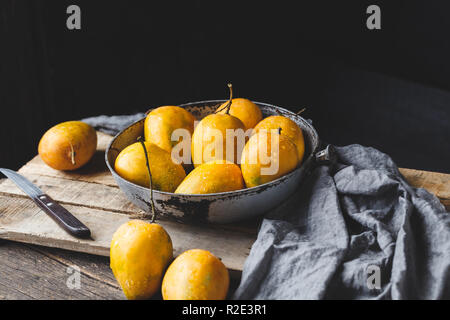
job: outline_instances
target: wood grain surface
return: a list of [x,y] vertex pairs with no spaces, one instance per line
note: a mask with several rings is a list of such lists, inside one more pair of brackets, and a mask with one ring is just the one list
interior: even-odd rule
[[446,207],[447,211],[450,210],[450,174],[439,173],[435,172],[422,171],[413,169],[400,168],[400,172],[413,187],[419,188],[423,188],[427,190],[438,197],[442,204]]
[[[4,240],[0,240],[0,299],[50,299],[54,300],[69,299],[83,300],[90,299],[121,299],[125,298],[109,267],[109,259],[104,257],[78,253],[18,243]],[[80,286],[75,288],[67,285],[69,278],[72,274],[69,269],[80,268]]]

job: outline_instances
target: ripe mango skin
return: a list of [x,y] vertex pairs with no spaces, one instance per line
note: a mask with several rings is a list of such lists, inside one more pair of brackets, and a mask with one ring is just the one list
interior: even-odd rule
[[[156,190],[170,192],[174,192],[178,185],[182,182],[186,175],[184,169],[181,164],[176,164],[172,161],[170,153],[149,142],[144,142],[147,150],[148,155],[153,187]],[[123,178],[134,183],[148,188],[150,182],[144,150],[140,142],[136,142],[122,150],[117,157],[115,163],[115,171]]]
[[175,192],[181,194],[203,194],[224,192],[238,190],[244,188],[244,182],[240,168],[236,164],[222,160],[216,160],[200,165],[188,174],[188,175],[178,187]]
[[175,145],[182,141],[172,141],[171,136],[174,130],[179,129],[184,129],[188,131],[190,135],[193,135],[195,118],[189,111],[177,106],[162,106],[151,111],[147,116],[144,123],[144,132],[145,140],[158,146],[168,152],[170,152]]
[[[258,106],[251,101],[247,99],[243,98],[236,98],[232,99],[232,103],[229,110],[229,114],[236,117],[242,121],[245,126],[246,130],[254,128],[262,119],[262,113]],[[225,114],[227,110],[226,111],[226,107],[228,103],[228,100],[218,108],[219,112],[217,113]]]
[[127,299],[132,300],[150,298],[159,290],[164,271],[169,264],[173,259],[173,251],[172,242],[170,237],[162,226],[160,225],[139,220],[132,220],[120,226],[114,234],[111,242],[110,253],[110,266]]
[[[57,170],[75,170],[85,165],[92,157],[95,154],[97,146],[97,135],[95,130],[89,125],[80,121],[68,121],[56,125],[49,129],[42,137],[38,146],[38,152],[42,160],[49,166]],[[74,152],[72,160],[72,151]]]
[[[214,160],[227,160],[234,163],[237,163],[238,155],[243,150],[238,150],[238,146],[235,139],[228,141],[226,133],[227,133],[227,129],[236,130],[241,130],[245,133],[245,127],[241,120],[231,115],[225,114],[210,114],[201,120],[197,125],[192,136],[191,149],[193,163],[196,168],[198,165]],[[221,147],[223,152],[222,156],[215,150],[216,144],[214,133],[216,132],[222,136],[222,146],[218,143],[217,148]],[[227,155],[227,144],[230,144],[230,148],[233,148],[234,152],[234,156],[231,155]],[[211,151],[212,158],[205,158],[209,152],[205,152],[206,148],[211,148],[212,152]]]
[[[281,134],[280,135],[276,134],[278,138],[278,152],[272,149],[272,137],[269,131],[260,131],[251,137],[247,143],[242,153],[241,166],[242,174],[247,188],[254,187],[274,180],[294,170],[297,166],[299,162],[297,148],[290,138]],[[262,168],[268,168],[278,162],[278,170],[273,174],[262,174]],[[261,164],[260,151],[264,157],[264,150],[266,150],[267,157],[270,162],[265,164]]]
[[288,137],[293,141],[297,148],[298,153],[299,165],[302,161],[304,156],[305,148],[303,133],[300,127],[292,120],[286,117],[277,115],[279,116],[270,116],[264,119],[256,125],[253,132],[255,133],[262,129],[265,129],[269,131],[272,129],[277,129],[281,128],[281,135],[284,135]]
[[211,253],[205,250],[194,249],[186,251],[177,257],[169,267],[164,277],[162,285],[162,295],[164,300],[223,300],[226,298],[229,286],[229,276],[228,271],[222,262]]

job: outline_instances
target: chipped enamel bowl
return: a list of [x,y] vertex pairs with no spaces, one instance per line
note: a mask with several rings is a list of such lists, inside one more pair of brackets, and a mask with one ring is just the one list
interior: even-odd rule
[[[264,103],[254,102],[261,109],[264,118],[271,115],[283,115],[295,121],[302,128],[305,141],[305,154],[304,159],[300,167],[288,174],[268,183],[255,187],[235,191],[219,193],[198,195],[190,194],[176,194],[154,190],[153,196],[156,209],[158,214],[184,222],[196,222],[229,223],[248,219],[265,213],[279,204],[295,191],[314,161],[314,156],[319,146],[319,138],[317,133],[310,123],[300,116],[283,108]],[[135,142],[139,136],[143,136],[145,118],[134,123],[115,136],[106,150],[105,160],[108,167],[120,188],[131,202],[146,212],[150,213],[150,189],[141,186],[128,181],[119,176],[114,169],[114,163],[119,152],[129,145]],[[225,102],[227,100],[213,100],[188,103],[180,106],[191,112],[199,120],[214,111],[217,104]]]

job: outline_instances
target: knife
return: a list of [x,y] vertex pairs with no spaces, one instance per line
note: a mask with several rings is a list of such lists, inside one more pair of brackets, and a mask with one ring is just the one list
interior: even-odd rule
[[0,168],[0,172],[10,179],[23,191],[45,212],[60,226],[69,233],[74,236],[80,238],[90,238],[90,230],[81,222],[62,206],[55,201],[36,186],[24,177],[11,169]]

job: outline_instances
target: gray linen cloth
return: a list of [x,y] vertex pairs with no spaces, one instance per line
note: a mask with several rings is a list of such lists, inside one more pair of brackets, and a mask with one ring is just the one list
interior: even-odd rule
[[246,261],[240,285],[234,295],[235,299],[437,299],[450,298],[450,215],[436,197],[425,190],[413,188],[406,182],[389,156],[375,149],[355,144],[343,147],[336,147],[338,162],[334,167],[318,166],[292,196],[264,219],[257,238]]
[[[258,235],[245,264],[240,285],[234,294],[234,299],[450,299],[450,215],[436,197],[425,190],[413,188],[406,182],[389,156],[375,149],[355,144],[343,147],[336,147],[337,162],[330,166],[317,166],[294,194],[266,216],[262,223]],[[142,113],[125,122],[126,117],[100,117],[83,120],[100,130],[107,128],[109,133],[116,133],[129,123],[142,118]]]

